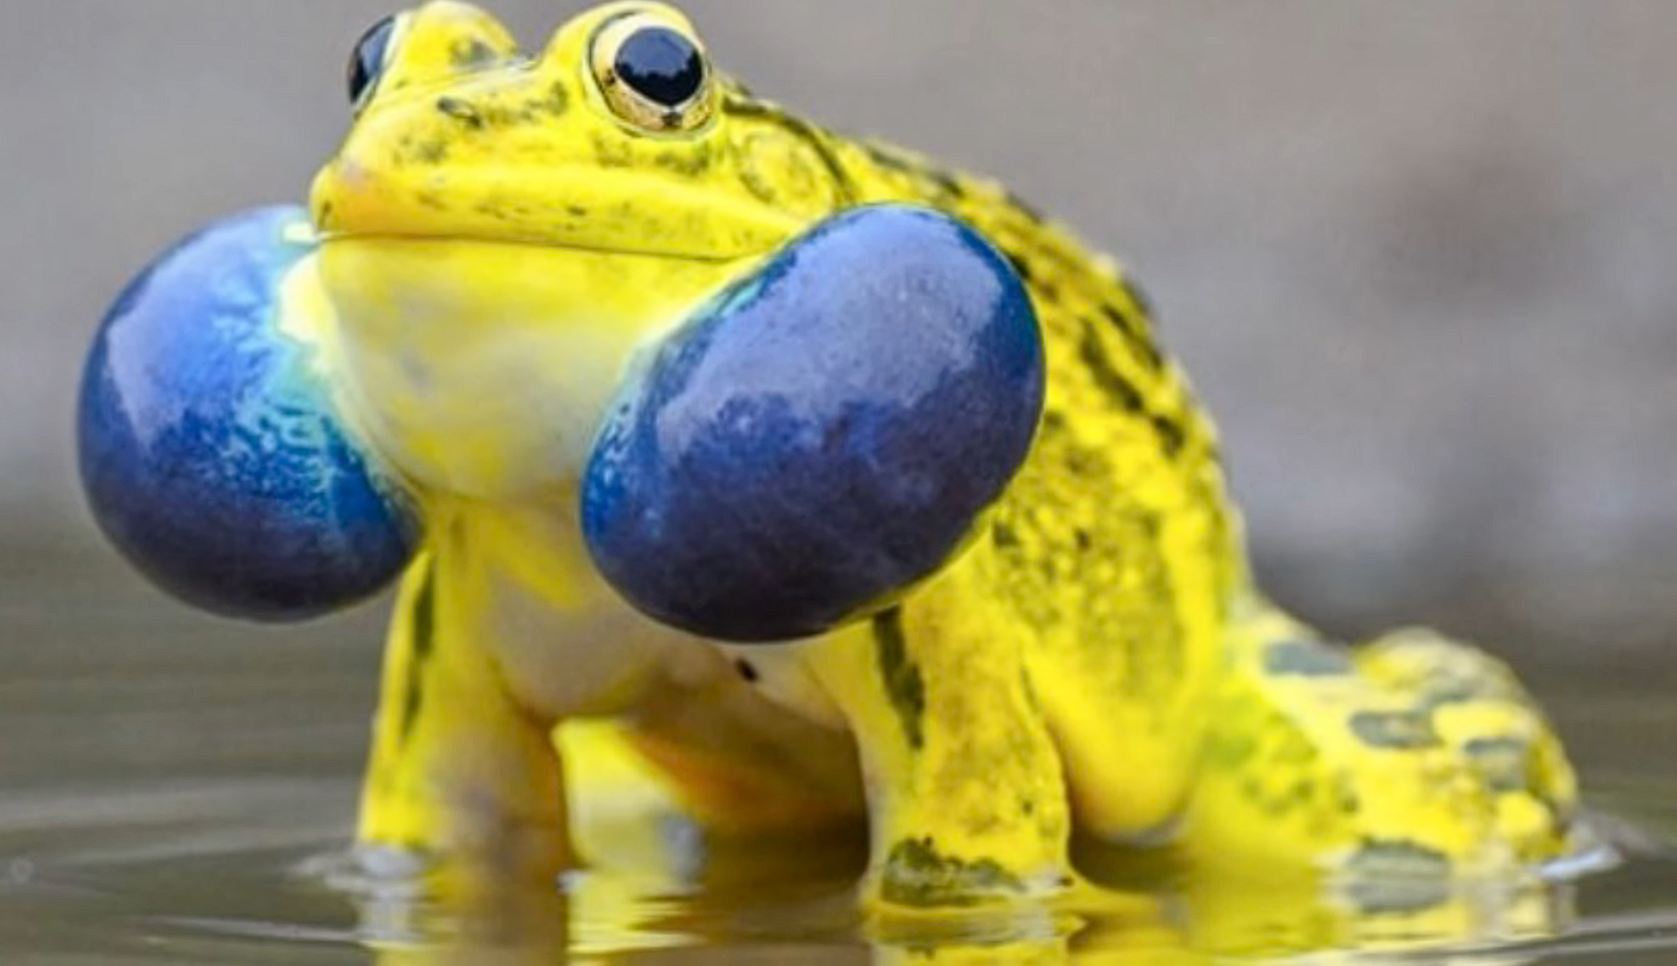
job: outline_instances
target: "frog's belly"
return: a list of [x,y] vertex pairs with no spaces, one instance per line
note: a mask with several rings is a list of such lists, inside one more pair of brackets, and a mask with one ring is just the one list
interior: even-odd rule
[[663,679],[686,688],[702,688],[730,673],[724,657],[712,646],[654,623],[620,602],[598,599],[578,608],[554,609],[543,596],[517,581],[501,580],[492,588],[489,624],[502,667],[515,693],[527,704],[555,718],[615,714],[634,708]]
[[708,644],[645,618],[622,600],[594,570],[581,537],[573,500],[504,505],[455,498],[438,500],[440,521],[432,525],[440,555],[453,560],[452,570],[469,613],[468,625],[495,658],[509,688],[533,713],[552,718],[619,713],[634,705],[659,676],[696,684],[728,672],[724,659]]

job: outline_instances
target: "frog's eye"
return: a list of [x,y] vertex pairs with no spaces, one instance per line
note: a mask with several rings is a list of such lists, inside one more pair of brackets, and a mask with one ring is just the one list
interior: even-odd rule
[[347,88],[350,101],[354,110],[359,111],[369,100],[388,64],[396,45],[393,41],[403,25],[406,15],[390,15],[379,20],[365,31],[355,44],[350,57],[347,73]]
[[603,23],[591,42],[590,64],[595,81],[607,105],[621,120],[647,131],[673,133],[691,131],[703,125],[711,116],[714,87],[710,65],[698,38],[683,25],[653,11],[629,13]]

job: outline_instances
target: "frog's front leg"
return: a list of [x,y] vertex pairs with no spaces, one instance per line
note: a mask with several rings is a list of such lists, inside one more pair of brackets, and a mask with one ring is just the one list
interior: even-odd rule
[[369,767],[364,782],[358,838],[362,846],[391,846],[446,860],[446,869],[548,879],[573,863],[559,757],[550,738],[553,721],[525,706],[513,695],[472,611],[472,583],[482,577],[466,572],[447,546],[432,546],[422,552],[404,576],[389,631]]
[[965,562],[908,602],[806,646],[811,669],[844,711],[860,748],[871,818],[871,852],[865,896],[897,906],[954,906],[1038,896],[1067,888],[1074,881],[1068,857],[1070,817],[1060,759],[1025,669],[1022,642],[995,630],[1002,625],[978,598],[955,595]]
[[582,486],[582,529],[599,572],[626,600],[663,623],[718,641],[797,647],[856,735],[873,824],[870,892],[886,902],[915,906],[964,904],[1048,892],[1068,881],[1066,800],[1056,749],[1026,678],[1023,641],[996,631],[1018,623],[990,610],[990,596],[972,575],[968,539],[1025,461],[1041,415],[1045,389],[1041,331],[1021,279],[1004,256],[969,226],[931,210],[880,204],[846,211],[821,223],[711,301],[661,341],[618,400],[597,439]]

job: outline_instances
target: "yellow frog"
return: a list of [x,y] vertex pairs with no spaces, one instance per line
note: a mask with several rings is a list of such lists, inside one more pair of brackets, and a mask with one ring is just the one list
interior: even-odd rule
[[[316,177],[309,202],[313,237],[279,284],[289,335],[311,347],[345,425],[407,491],[421,534],[395,603],[359,834],[361,842],[417,850],[447,866],[549,876],[577,862],[566,814],[614,740],[651,764],[694,820],[721,838],[801,833],[867,818],[871,843],[865,900],[895,907],[966,905],[1056,895],[1077,882],[1069,856],[1073,831],[1124,849],[1163,847],[1211,875],[1298,871],[1345,877],[1457,877],[1537,865],[1576,845],[1574,776],[1542,716],[1495,660],[1423,631],[1400,632],[1352,650],[1324,640],[1277,610],[1253,587],[1211,425],[1155,337],[1146,300],[1119,267],[997,185],[885,144],[841,136],[756,96],[712,65],[693,26],[674,8],[637,0],[594,8],[563,26],[539,53],[524,54],[489,14],[453,0],[434,0],[369,30],[351,64],[355,119],[343,147]],[[623,384],[681,323],[805,234],[850,210],[883,202],[926,206],[974,229],[1004,255],[1033,309],[1047,379],[1027,459],[936,570],[797,640],[709,640],[637,611],[594,564],[580,509],[590,455]],[[561,724],[609,718],[606,732]]]

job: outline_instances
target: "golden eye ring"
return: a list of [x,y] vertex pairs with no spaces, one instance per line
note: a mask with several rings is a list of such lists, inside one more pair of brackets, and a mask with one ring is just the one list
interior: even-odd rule
[[619,120],[643,132],[658,134],[688,133],[703,127],[714,113],[715,84],[709,60],[699,39],[684,25],[652,11],[636,11],[608,20],[600,26],[590,42],[589,63],[595,84],[608,107]]

